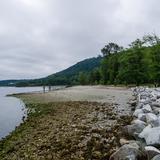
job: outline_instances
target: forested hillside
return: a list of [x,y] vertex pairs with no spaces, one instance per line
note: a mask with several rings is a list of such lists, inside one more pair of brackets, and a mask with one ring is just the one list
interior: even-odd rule
[[119,47],[118,45],[114,43],[110,43],[103,48],[102,51],[104,58],[100,69],[101,75],[101,83],[106,84],[134,84],[138,85],[143,84],[153,84],[156,86],[160,85],[160,38],[155,35],[148,35],[141,38],[143,39],[138,39],[131,43],[127,49],[123,49],[123,47]]
[[93,71],[100,67],[101,62],[102,58],[100,55],[99,57],[86,59],[64,70],[48,76],[43,78],[30,80],[12,80],[0,81],[0,86],[20,86],[18,87],[25,86],[31,86],[48,85],[74,85],[79,84],[79,75],[84,74],[89,74]]
[[62,71],[55,74],[51,75],[47,77],[46,78],[47,83],[55,85],[55,84],[57,85],[66,84],[70,85],[79,84],[79,75],[82,74],[87,74],[87,76],[91,72],[95,70],[100,67],[101,62],[102,58],[100,55],[99,57],[95,58],[90,58],[82,61]]

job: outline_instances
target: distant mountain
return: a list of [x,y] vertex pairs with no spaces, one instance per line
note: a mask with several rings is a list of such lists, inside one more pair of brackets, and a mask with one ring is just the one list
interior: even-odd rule
[[78,84],[78,79],[79,73],[84,72],[84,73],[88,73],[92,71],[96,68],[100,67],[101,62],[102,58],[100,55],[99,57],[97,57],[86,59],[64,70],[48,76],[43,78],[30,80],[8,80],[0,81],[0,86],[37,86],[46,84],[57,85],[69,85]]
[[4,86],[13,85],[18,81],[15,80],[1,80],[0,82],[0,86]]
[[58,84],[76,84],[77,82],[78,77],[80,72],[84,72],[85,73],[93,71],[94,69],[99,67],[102,59],[102,57],[98,57],[96,58],[92,58],[86,59],[62,71],[51,75],[47,77],[46,77],[45,81],[46,80],[50,83],[54,85],[56,84],[60,85]]
[[23,82],[24,84],[25,81],[29,81],[27,80],[1,80],[0,82],[0,86],[16,86],[17,83]]

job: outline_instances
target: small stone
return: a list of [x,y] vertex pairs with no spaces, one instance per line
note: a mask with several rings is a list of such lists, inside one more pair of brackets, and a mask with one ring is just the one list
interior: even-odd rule
[[156,101],[156,97],[152,97],[151,99],[152,103],[154,101],[155,102]]
[[129,140],[125,139],[126,138],[121,138],[120,141],[121,146],[126,145],[124,144],[129,144]]
[[152,102],[151,105],[151,106],[156,107],[160,107],[160,103],[156,102]]
[[53,159],[52,155],[48,155],[47,158],[48,160],[52,160]]
[[130,123],[133,124],[139,124],[146,125],[146,123],[145,122],[138,119],[134,120]]
[[136,100],[133,100],[128,103],[132,106],[136,106],[137,102]]
[[121,138],[120,141],[121,146],[125,145],[125,144],[138,143],[134,140],[128,140],[124,138]]
[[145,104],[147,105],[144,105],[142,109],[144,113],[148,113],[152,112],[152,109],[150,105],[149,104]]
[[93,153],[93,157],[97,159],[100,159],[102,155],[101,152],[97,151],[94,151]]

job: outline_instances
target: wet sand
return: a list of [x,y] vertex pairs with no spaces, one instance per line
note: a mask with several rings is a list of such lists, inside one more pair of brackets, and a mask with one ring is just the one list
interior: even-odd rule
[[128,104],[128,102],[133,99],[134,99],[133,94],[133,93],[130,89],[123,87],[115,87],[97,86],[74,86],[76,87],[71,87],[60,90],[49,92],[44,94],[42,93],[30,94],[22,95],[22,99],[23,98],[28,101],[33,102],[41,102],[45,103],[50,102],[56,102],[75,101],[86,101],[91,102],[108,103],[112,104],[116,106],[117,110],[120,114],[130,114],[131,109]]

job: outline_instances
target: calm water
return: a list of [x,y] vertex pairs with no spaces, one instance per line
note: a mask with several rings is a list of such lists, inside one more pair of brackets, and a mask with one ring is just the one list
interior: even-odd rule
[[25,112],[25,107],[24,103],[20,100],[16,98],[12,97],[6,97],[7,94],[17,93],[32,92],[38,91],[42,91],[42,87],[27,87],[23,88],[9,87],[0,87],[0,139],[4,137],[9,134],[9,133],[15,129],[15,127],[19,125],[22,121],[22,117],[24,116]]

